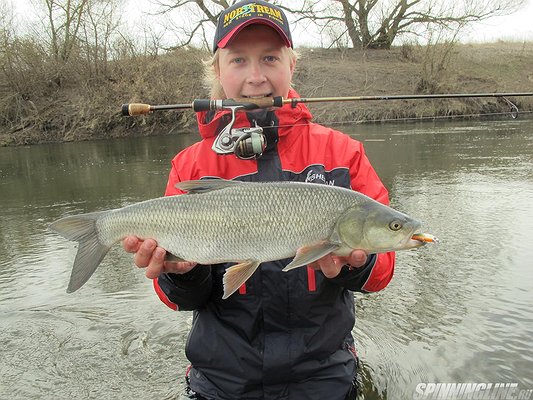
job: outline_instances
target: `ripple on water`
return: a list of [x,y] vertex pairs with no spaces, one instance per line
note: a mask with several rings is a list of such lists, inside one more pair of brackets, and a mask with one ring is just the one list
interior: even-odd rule
[[135,392],[142,398],[166,398],[171,393],[175,399],[182,388],[182,377],[187,364],[178,360],[184,359],[183,346],[190,324],[190,313],[185,313],[175,320],[176,314],[169,312],[166,317],[155,311],[161,305],[155,302],[149,308],[140,301],[136,310],[142,313],[128,318],[121,317],[132,307],[132,299],[123,303],[115,304],[115,309],[108,307],[95,307],[90,310],[70,305],[51,310],[20,311],[2,314],[2,324],[0,331],[4,342],[2,376],[3,384],[0,390],[0,399],[10,394],[10,398],[45,398],[92,397],[107,398],[128,397]]

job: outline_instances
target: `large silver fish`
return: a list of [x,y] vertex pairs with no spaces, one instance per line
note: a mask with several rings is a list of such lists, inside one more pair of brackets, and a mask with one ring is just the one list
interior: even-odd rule
[[111,247],[128,235],[155,239],[160,246],[179,259],[206,264],[233,262],[239,263],[227,269],[224,278],[224,298],[229,297],[249,278],[261,263],[296,256],[283,272],[306,265],[328,254],[347,255],[354,249],[362,249],[369,253],[379,253],[418,247],[434,240],[433,236],[414,232],[421,226],[419,222],[358,192],[333,186],[293,182],[251,183],[220,180],[201,180],[178,183],[176,187],[190,193],[183,195],[153,199],[117,209],[65,217],[51,224],[50,228],[67,239],[78,241],[79,245],[67,291],[72,292],[78,289],[89,279]]

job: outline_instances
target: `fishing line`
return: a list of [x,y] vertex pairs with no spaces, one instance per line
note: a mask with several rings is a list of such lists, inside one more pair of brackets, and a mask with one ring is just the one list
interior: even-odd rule
[[[317,120],[312,122],[328,125],[360,124],[369,123],[389,122],[412,121],[441,120],[445,119],[468,118],[480,117],[501,116],[509,115],[509,112],[500,112],[498,113],[488,113],[466,114],[442,115],[432,116],[410,117],[387,118],[373,119],[346,120],[336,121],[321,121]],[[308,124],[294,124],[290,125],[278,125],[270,126],[273,128],[282,128],[294,126],[304,126]],[[533,111],[520,111],[520,114],[531,114]]]
[[[439,120],[448,119],[467,118],[501,116],[509,115],[509,112],[500,112],[498,113],[488,113],[466,114],[442,115],[432,116],[410,117],[387,118],[373,119],[339,120],[341,121],[327,121],[313,120],[310,122],[328,125],[336,125],[359,124],[371,123],[390,122],[416,121]],[[303,122],[302,124],[280,125],[276,125],[268,126],[268,128],[281,128],[305,126],[309,124]],[[167,132],[168,135],[176,129],[180,128],[180,124],[177,124]],[[520,115],[527,114],[532,114],[533,111],[520,111]]]

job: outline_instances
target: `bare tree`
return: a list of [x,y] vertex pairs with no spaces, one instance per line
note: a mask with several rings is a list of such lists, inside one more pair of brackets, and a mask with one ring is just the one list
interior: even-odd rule
[[[2,76],[7,75],[12,71],[14,63],[13,59],[13,55],[11,51],[11,46],[15,38],[14,24],[13,19],[13,11],[7,4],[2,2],[0,5],[0,71],[2,71]],[[4,85],[4,81],[0,81],[1,84]]]
[[52,76],[48,79],[58,87],[62,86],[66,77],[76,80],[82,76],[85,80],[106,73],[109,58],[112,51],[112,45],[111,41],[119,36],[117,31],[121,20],[118,10],[122,0],[32,0],[36,14],[41,16],[41,22],[32,26],[34,43],[38,43],[49,64],[48,69]]
[[85,12],[82,19],[80,37],[80,41],[83,43],[85,56],[91,69],[90,73],[97,76],[106,72],[109,58],[111,53],[111,43],[115,35],[118,37],[118,31],[121,21],[118,11],[121,5],[120,1],[92,0],[87,3]]
[[180,18],[173,22],[169,21],[166,28],[173,29],[176,33],[178,38],[177,43],[172,46],[172,48],[177,48],[189,46],[196,40],[200,40],[205,47],[209,47],[210,43],[207,37],[209,29],[215,28],[220,13],[225,9],[236,3],[239,0],[156,0],[153,2],[158,8],[157,14],[179,14]]
[[332,43],[341,42],[343,37],[348,36],[354,48],[371,48],[388,49],[399,36],[409,34],[420,35],[427,27],[436,26],[456,31],[474,22],[483,20],[496,16],[509,14],[515,11],[523,4],[525,0],[457,0],[453,1],[439,0],[326,0],[320,1],[302,0],[296,8],[291,2],[282,2],[281,7],[298,16],[298,21],[309,20],[318,26],[322,30],[338,31],[338,27],[343,26],[337,37],[333,38]]
[[82,17],[86,11],[88,0],[43,0],[46,10],[47,23],[46,30],[49,34],[50,44],[52,55],[55,60],[65,62],[69,60],[78,42],[78,35],[82,21]]

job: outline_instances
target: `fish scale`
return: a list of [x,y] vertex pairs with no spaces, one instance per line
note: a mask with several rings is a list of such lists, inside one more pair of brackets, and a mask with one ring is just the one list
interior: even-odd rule
[[[52,224],[51,228],[66,238],[80,243],[74,264],[68,291],[75,291],[88,280],[112,245],[129,235],[155,239],[159,245],[178,258],[203,264],[230,262],[240,263],[226,271],[224,297],[228,296],[249,277],[261,262],[295,257],[285,270],[305,265],[331,252],[343,255],[356,248],[374,253],[418,247],[426,243],[410,239],[420,224],[415,220],[358,192],[333,186],[293,182],[249,183],[219,180],[181,182],[177,187],[190,193],[183,195],[167,197],[150,200],[117,209],[62,218]],[[393,222],[398,222],[399,229],[391,229]]]
[[[153,200],[130,206],[126,212],[110,214],[102,219],[99,227],[106,244],[110,245],[124,237],[124,232],[144,238],[155,238],[160,245],[179,258],[205,263],[234,261],[255,258],[267,261],[291,256],[303,241],[317,241],[327,237],[333,228],[335,221],[331,213],[317,211],[321,201],[342,203],[342,208],[346,208],[351,204],[349,198],[343,199],[342,195],[336,200],[325,190],[326,196],[319,198],[306,187],[289,187],[284,191],[275,190],[277,185],[265,184],[259,186],[246,184],[243,188],[233,188],[192,196],[176,196]],[[214,252],[205,252],[206,247]]]

